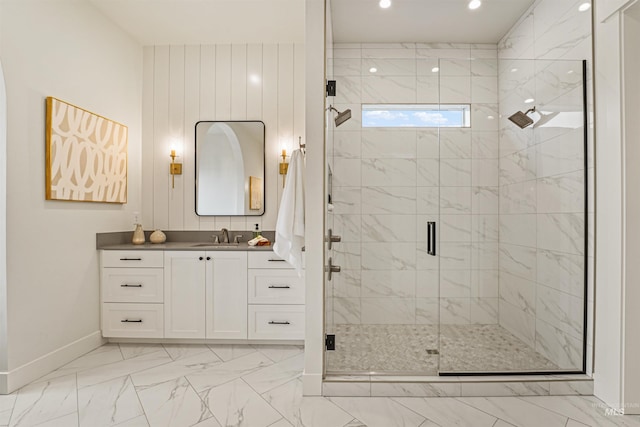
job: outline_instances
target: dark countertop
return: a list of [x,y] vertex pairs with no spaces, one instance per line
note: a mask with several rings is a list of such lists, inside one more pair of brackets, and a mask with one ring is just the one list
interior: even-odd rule
[[219,231],[163,231],[167,237],[167,241],[163,243],[155,244],[149,242],[149,237],[153,230],[145,231],[146,244],[138,245],[131,244],[132,231],[103,233],[97,233],[96,238],[96,249],[101,250],[171,250],[194,251],[271,251],[273,247],[275,232],[271,231],[265,231],[261,234],[271,241],[272,245],[268,246],[249,246],[246,242],[252,238],[252,231],[228,231],[231,242],[236,235],[241,235],[241,241],[238,245],[226,244],[213,244],[213,234],[220,235]]

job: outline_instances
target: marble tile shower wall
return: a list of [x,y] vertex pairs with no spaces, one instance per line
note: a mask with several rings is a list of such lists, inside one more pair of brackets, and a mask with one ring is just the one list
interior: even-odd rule
[[[343,239],[334,249],[335,263],[343,267],[332,283],[331,313],[327,322],[339,324],[494,324],[498,322],[498,241],[499,149],[498,132],[497,45],[439,44],[404,44],[337,44],[333,45],[331,66],[337,83],[337,96],[329,101],[339,110],[352,109],[352,119],[334,130],[334,139],[328,155],[333,163],[333,193],[334,211],[329,223]],[[472,128],[457,129],[362,129],[361,124],[361,103],[413,103],[471,103]],[[439,225],[439,257],[428,256],[426,250],[426,221],[437,221]]]
[[[583,101],[582,65],[578,60],[591,60],[591,24],[589,14],[578,11],[579,1],[540,0],[532,8],[499,44],[500,166],[500,214],[499,218],[500,254],[499,323],[563,369],[582,369],[584,313],[584,178],[584,127],[581,122]],[[535,126],[522,130],[508,121],[507,117],[519,110],[524,111],[534,105],[546,115]],[[588,173],[593,177],[593,169],[591,164]],[[526,99],[536,100],[530,104],[524,103]],[[589,209],[592,224],[592,204]]]

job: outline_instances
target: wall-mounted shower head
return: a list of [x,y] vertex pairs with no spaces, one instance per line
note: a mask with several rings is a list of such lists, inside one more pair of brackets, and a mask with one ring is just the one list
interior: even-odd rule
[[351,118],[351,111],[350,109],[346,109],[346,110],[342,112],[338,111],[335,107],[331,106],[330,105],[329,109],[338,113],[334,120],[335,122],[335,126],[337,127]]
[[524,113],[519,111],[507,118],[511,121],[522,129],[523,129],[533,124],[535,122],[528,115],[529,113],[537,111],[535,106]]

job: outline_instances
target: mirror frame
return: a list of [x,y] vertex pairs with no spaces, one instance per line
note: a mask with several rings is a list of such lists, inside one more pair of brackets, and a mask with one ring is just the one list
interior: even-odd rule
[[[194,200],[194,209],[197,216],[211,217],[228,216],[238,217],[245,216],[261,216],[265,214],[266,210],[266,126],[264,122],[260,120],[200,120],[195,123],[194,128],[194,173],[195,177],[194,188],[195,195]],[[262,145],[263,149],[262,158],[262,211],[258,213],[228,214],[202,214],[198,212],[198,174],[199,170],[198,161],[198,139],[197,126],[202,123],[208,123],[212,124],[219,123],[227,124],[242,123],[258,123],[262,125]],[[245,194],[249,193],[250,189],[247,187]],[[250,182],[246,184],[250,186]]]

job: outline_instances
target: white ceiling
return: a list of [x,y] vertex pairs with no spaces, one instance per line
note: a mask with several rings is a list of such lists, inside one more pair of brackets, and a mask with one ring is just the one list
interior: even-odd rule
[[[229,43],[259,43],[304,42],[304,0],[89,0],[103,13],[143,45]],[[391,8],[381,9],[378,5],[378,0],[330,0],[334,42],[440,42],[495,43],[504,35],[535,0],[483,0],[483,4],[478,10],[472,11],[467,8],[468,0],[392,0]]]
[[535,0],[483,0],[480,9],[471,10],[467,7],[469,0],[392,0],[391,8],[381,9],[378,5],[378,0],[331,0],[331,12],[334,42],[441,42],[464,43],[497,43]]
[[143,45],[188,44],[229,43],[259,43],[304,42],[304,0],[90,0],[97,8]]

